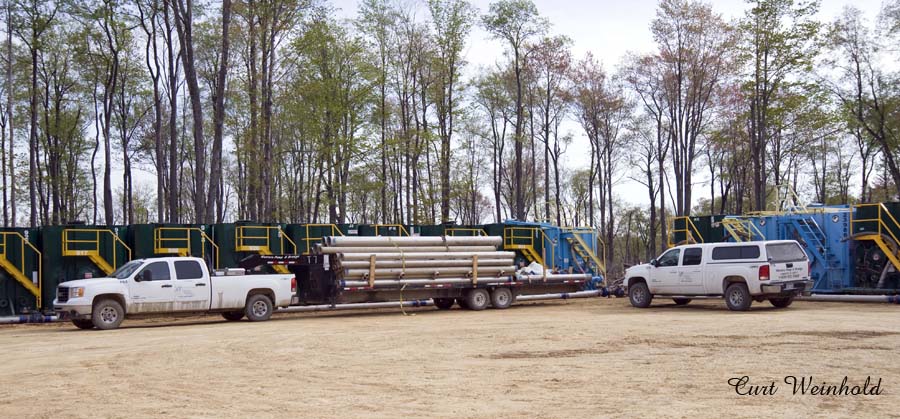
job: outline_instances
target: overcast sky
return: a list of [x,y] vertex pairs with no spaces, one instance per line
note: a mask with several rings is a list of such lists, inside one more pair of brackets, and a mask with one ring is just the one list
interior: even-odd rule
[[[658,0],[533,0],[540,14],[550,20],[552,33],[565,35],[573,39],[573,54],[578,59],[589,51],[600,60],[608,71],[614,71],[619,61],[627,52],[649,52],[655,48],[649,28],[650,23],[655,16]],[[504,59],[502,42],[492,39],[481,27],[476,27],[472,34],[465,55],[469,63],[468,74],[480,67],[491,66]],[[818,19],[824,22],[831,22],[847,5],[852,4],[863,11],[871,22],[876,18],[882,4],[882,0],[822,0]],[[566,125],[564,129],[571,132],[575,139],[566,156],[567,166],[571,168],[587,167],[589,163],[589,142],[577,125],[573,122]],[[646,204],[648,200],[642,186],[625,178],[614,190],[622,200],[635,204]],[[711,2],[713,9],[727,20],[736,19],[744,15],[748,3],[742,0],[717,0]],[[331,3],[339,9],[341,17],[354,18],[359,3],[355,0],[335,0]],[[702,184],[705,175],[701,169],[696,176],[698,192],[694,197],[707,198],[708,185],[704,188]],[[487,13],[491,0],[470,0],[479,10],[479,14]],[[418,13],[427,14],[427,10],[423,5]]]

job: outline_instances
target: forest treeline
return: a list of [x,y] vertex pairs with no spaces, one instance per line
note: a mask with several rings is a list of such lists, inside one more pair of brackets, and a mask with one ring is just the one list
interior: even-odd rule
[[[597,227],[607,245],[607,259],[625,261],[645,257],[663,246],[667,216],[697,213],[740,213],[768,208],[779,198],[779,185],[787,185],[811,202],[834,203],[897,199],[899,179],[900,75],[897,71],[900,1],[889,1],[872,22],[850,5],[833,21],[820,20],[817,0],[748,0],[744,14],[728,20],[710,3],[691,0],[661,0],[649,28],[656,46],[651,52],[633,52],[614,65],[603,66],[591,53],[576,57],[564,28],[553,27],[530,0],[497,0],[481,11],[465,0],[360,0],[355,19],[341,19],[327,0],[6,0],[0,123],[3,226],[33,226],[83,221],[96,224],[143,223],[209,223],[226,221],[429,224],[448,221],[473,224],[510,218]],[[467,52],[480,47],[473,34],[479,27],[506,51],[493,65],[476,67],[467,62]],[[627,179],[644,188],[648,203],[637,208],[616,198],[614,188]],[[568,165],[573,153],[591,152],[586,168]]]

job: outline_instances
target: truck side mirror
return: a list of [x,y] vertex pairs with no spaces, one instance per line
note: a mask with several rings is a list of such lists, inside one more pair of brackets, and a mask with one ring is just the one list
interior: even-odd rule
[[649,264],[655,267],[658,267],[659,265],[659,264],[658,260],[654,258],[650,260]]

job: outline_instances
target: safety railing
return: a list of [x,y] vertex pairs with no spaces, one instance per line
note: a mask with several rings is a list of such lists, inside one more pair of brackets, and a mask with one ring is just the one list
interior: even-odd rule
[[[42,307],[42,255],[40,251],[26,239],[23,235],[18,232],[0,232],[0,262],[6,262],[1,264],[7,266],[7,270],[14,269],[10,273],[13,277],[29,290],[36,298],[37,307]],[[37,274],[36,283],[28,275],[29,268],[26,265],[26,255],[31,254],[32,260],[36,261],[37,269]],[[18,257],[13,257],[15,247],[18,247]],[[18,241],[18,246],[14,246],[16,241]]]
[[445,231],[445,235],[450,236],[457,236],[457,233],[461,233],[460,236],[489,236],[485,230],[476,228],[446,228]]
[[[667,237],[668,247],[672,247],[678,244],[672,240],[679,233],[683,233],[687,242],[703,243],[704,239],[697,228],[692,221],[689,216],[676,216],[669,219],[671,220],[669,233],[669,237]],[[684,228],[675,228],[679,220],[684,220]]]
[[736,242],[751,241],[757,236],[760,240],[765,240],[765,237],[752,221],[747,219],[731,218],[725,218],[720,221],[720,223],[723,227]]
[[[112,231],[108,229],[64,229],[62,236],[62,256],[87,256],[93,259],[101,260],[106,263],[114,270],[127,261],[131,260],[132,251],[130,247],[123,241]],[[110,254],[111,260],[104,256],[101,246],[102,238],[108,235],[112,242]],[[118,251],[118,247],[122,248],[126,254],[125,260],[119,260]]]
[[176,254],[184,256],[188,256],[192,255],[193,233],[197,233],[200,240],[200,257],[206,260],[206,242],[209,242],[211,248],[213,253],[213,262],[215,270],[219,268],[219,247],[215,242],[204,230],[194,227],[157,227],[154,231],[154,254]]
[[853,217],[853,214],[858,211],[852,211],[850,215],[850,223],[851,231],[855,233],[858,231],[853,227],[860,223],[875,223],[877,227],[875,231],[871,231],[868,233],[889,237],[893,240],[895,244],[900,245],[896,232],[900,232],[900,224],[897,220],[882,203],[875,203],[871,204],[858,204],[854,206],[855,209],[877,207],[876,218],[870,218],[858,219]]
[[[551,266],[555,261],[555,247],[544,231],[538,227],[504,227],[504,248],[509,249],[529,251],[537,255],[535,244],[540,239],[542,263],[547,267],[548,259]],[[550,253],[550,259],[547,258],[548,248]]]
[[[236,226],[235,231],[235,250],[241,252],[265,251],[273,253],[272,238],[273,231],[279,239],[279,249],[282,254],[298,254],[298,249],[296,243],[287,236],[279,226]],[[291,246],[292,252],[286,252],[285,242]]]
[[410,235],[406,228],[401,224],[377,224],[373,225],[376,236],[380,236],[379,229],[389,229],[394,228],[398,231],[398,236],[410,236]]
[[[305,250],[304,254],[310,254],[312,247],[316,242],[320,242],[327,236],[345,236],[335,224],[305,224],[305,235],[302,239],[305,246]],[[310,235],[310,228],[328,229],[329,234]]]

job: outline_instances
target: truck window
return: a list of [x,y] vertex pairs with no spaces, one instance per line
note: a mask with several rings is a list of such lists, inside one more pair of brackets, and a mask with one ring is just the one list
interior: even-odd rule
[[680,249],[673,249],[662,255],[658,260],[658,267],[670,267],[678,265],[680,253]]
[[712,256],[712,260],[729,260],[752,259],[757,259],[760,255],[760,251],[758,246],[721,246],[713,249]]
[[768,258],[774,262],[784,262],[803,261],[807,259],[805,252],[800,247],[797,243],[775,243],[773,244],[767,244],[766,247]]
[[153,281],[157,281],[170,280],[171,278],[169,267],[167,262],[159,262],[155,262],[148,265],[138,274],[143,280],[144,272],[148,271],[151,272],[152,278]]
[[198,262],[194,261],[175,261],[174,265],[176,273],[176,277],[178,280],[203,279],[203,271]]
[[682,264],[683,266],[687,266],[700,265],[702,258],[702,248],[691,248],[685,249]]

